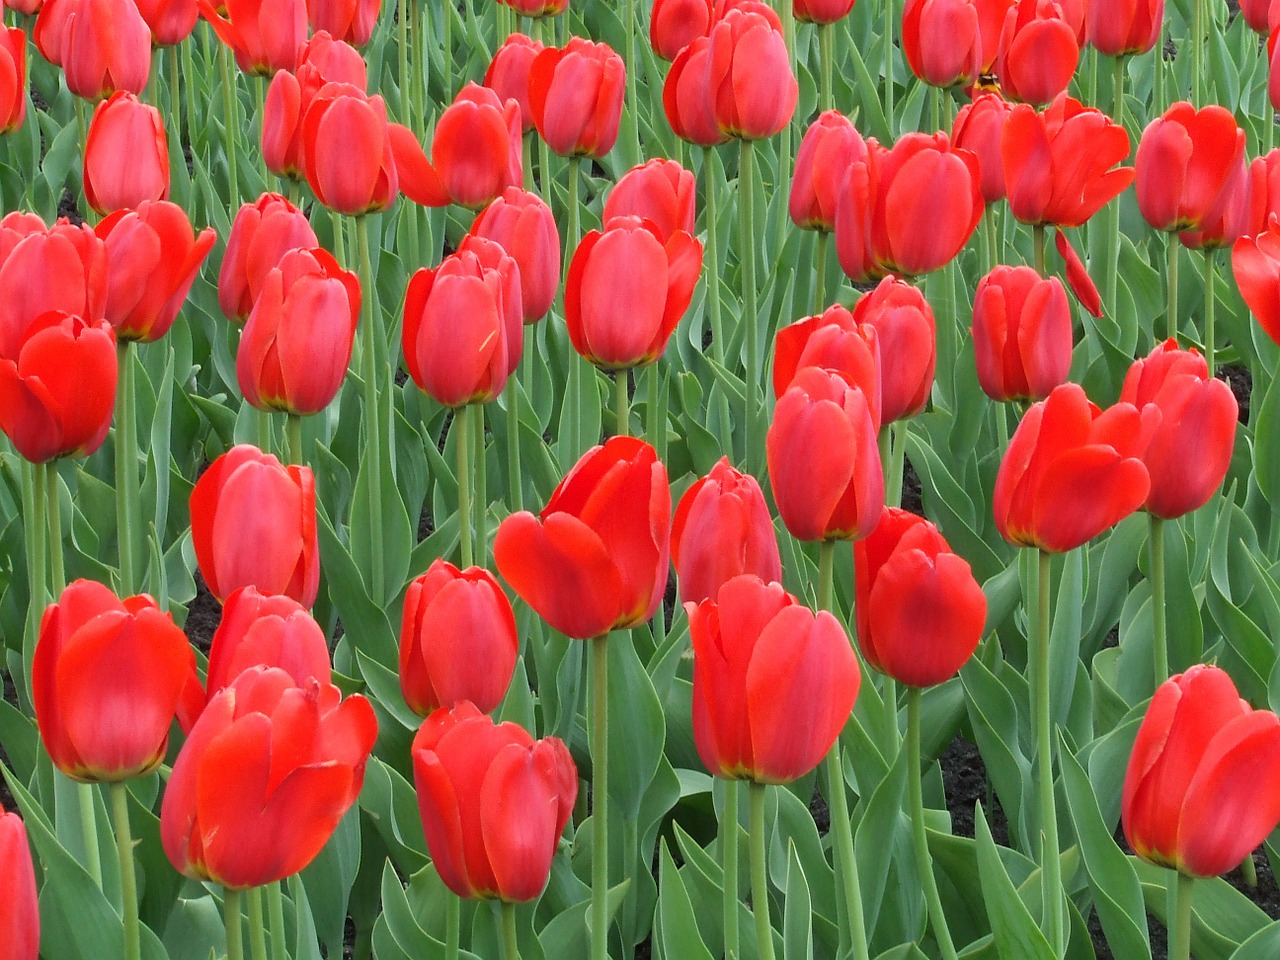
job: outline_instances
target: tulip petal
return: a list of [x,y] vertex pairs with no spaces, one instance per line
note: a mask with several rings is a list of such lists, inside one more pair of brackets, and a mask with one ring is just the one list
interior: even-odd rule
[[531,749],[510,743],[494,756],[479,795],[479,821],[485,849],[499,892],[506,902],[521,902],[534,899],[541,893],[549,875],[558,837],[555,830],[559,809],[556,772],[537,760]]
[[1140,460],[1120,457],[1113,448],[1104,446],[1085,446],[1068,452],[1057,458],[1041,480],[1032,520],[1042,548],[1055,552],[1063,552],[1080,546],[1140,508],[1145,501],[1149,488],[1149,475]]

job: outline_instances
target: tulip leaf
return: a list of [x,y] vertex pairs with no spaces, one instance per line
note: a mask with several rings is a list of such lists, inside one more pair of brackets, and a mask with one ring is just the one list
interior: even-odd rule
[[294,919],[294,947],[293,960],[321,960],[319,941],[305,887],[300,875],[293,875],[287,881],[292,902]]
[[329,585],[329,595],[342,620],[347,636],[351,637],[353,645],[378,662],[390,668],[398,663],[398,647],[395,634],[385,611],[371,599],[367,592],[354,555],[340,541],[325,511],[317,504],[317,526],[323,568]]
[[[402,588],[409,566],[409,555],[414,541],[413,532],[391,463],[390,452],[383,446],[379,464],[362,457],[357,475],[349,519],[349,537],[352,556],[356,569],[371,577],[373,568],[372,557],[373,541],[371,523],[381,523],[383,554],[383,581],[381,595],[375,595],[373,582],[367,581],[365,593],[376,606],[384,609]],[[382,440],[387,441],[385,431]]]
[[354,806],[347,811],[317,857],[301,873],[308,900],[315,905],[311,914],[318,921],[318,931],[330,955],[339,955],[342,950],[349,896],[359,867],[361,852],[360,835],[361,829],[359,808]]
[[977,862],[987,911],[996,945],[1002,960],[1054,960],[1054,952],[1025,905],[1001,862],[980,804],[975,819]]
[[[1198,960],[1228,960],[1243,942],[1268,926],[1272,921],[1261,909],[1221,878],[1198,879],[1193,888],[1191,954]],[[1130,857],[1141,884],[1147,911],[1167,926],[1169,900],[1167,888],[1175,876],[1174,871]]]
[[1070,710],[1076,675],[1075,665],[1079,659],[1082,624],[1082,610],[1085,591],[1084,547],[1066,551],[1057,582],[1057,593],[1051,630],[1049,662],[1058,668],[1051,671],[1050,701],[1052,722],[1056,726],[1065,724]]
[[1271,960],[1280,955],[1280,921],[1276,921],[1263,928],[1243,942],[1236,951],[1230,955],[1230,960]]
[[[904,943],[890,949],[878,955],[874,960],[928,960],[927,956],[913,943]],[[967,949],[959,954],[967,960],[976,960],[975,954]]]
[[79,166],[81,141],[75,124],[68,124],[62,128],[53,139],[44,158],[42,169],[45,181],[56,196],[60,196],[74,166]]
[[1018,744],[1018,716],[1013,697],[994,674],[977,658],[971,658],[960,674],[964,685],[970,722],[993,785],[1009,820],[1011,835],[1020,838],[1020,847],[1029,848],[1023,821],[1023,809],[1031,774],[1030,764]]
[[809,887],[804,869],[799,860],[795,847],[792,843],[788,848],[788,866],[785,885],[786,898],[784,906],[783,929],[783,960],[813,960],[814,955]]
[[638,817],[646,789],[652,780],[662,753],[665,736],[665,721],[661,702],[637,653],[629,631],[615,631],[607,641],[609,656],[608,710],[610,730],[627,734],[612,737],[607,781],[610,797],[620,805],[624,816],[633,819]]
[[[1254,437],[1254,471],[1258,486],[1263,496],[1274,509],[1280,508],[1280,377],[1275,377],[1267,389],[1261,407],[1251,414]],[[1273,514],[1272,521],[1273,525],[1280,522]]]
[[860,804],[861,820],[857,823],[855,849],[867,930],[874,931],[885,896],[888,878],[895,851],[908,837],[909,823],[903,809],[908,771],[909,752],[904,749],[899,751],[894,763],[887,775],[876,787],[865,804]]
[[661,934],[664,953],[670,957],[691,960],[712,960],[712,956],[699,933],[697,920],[687,891],[664,840],[660,845],[660,861],[658,909],[661,925]]
[[421,869],[427,862],[426,844],[418,811],[414,788],[401,774],[374,756],[368,761],[364,784],[359,797],[359,806],[369,814],[397,866],[406,873]]

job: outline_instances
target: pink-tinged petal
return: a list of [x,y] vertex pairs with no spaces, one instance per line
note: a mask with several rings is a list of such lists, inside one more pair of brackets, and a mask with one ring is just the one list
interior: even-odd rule
[[792,386],[779,401],[766,440],[768,468],[775,501],[780,515],[793,535],[802,540],[822,540],[828,522],[840,503],[855,472],[853,453],[857,448],[857,438],[853,424],[840,405],[826,400],[813,401],[803,390]]
[[[298,519],[302,511],[301,494],[296,484],[281,470],[255,464],[236,470],[227,477],[221,491],[218,513],[212,532],[212,556],[218,572],[218,582],[224,593],[251,584],[266,594],[286,593],[303,548]],[[256,544],[255,550],[244,550],[245,543]]]
[[554,768],[538,763],[531,750],[516,744],[509,744],[494,756],[479,795],[479,819],[485,850],[502,898],[510,903],[533,900],[541,893],[549,874],[558,839],[555,829],[560,807]]
[[1066,276],[1073,293],[1085,309],[1093,316],[1099,318],[1103,317],[1103,312],[1100,294],[1081,259],[1072,246],[1062,230],[1056,231],[1055,245],[1066,266]]
[[381,172],[383,124],[370,106],[352,97],[342,96],[329,103],[320,118],[315,136],[318,143],[327,145],[346,144],[346,149],[325,149],[313,151],[308,176],[323,186],[324,205],[340,212],[355,212],[367,209],[376,190]]
[[400,188],[410,200],[422,206],[433,208],[448,206],[451,200],[439,173],[427,158],[414,133],[409,128],[393,122],[389,127],[391,147],[395,162]]
[[1189,165],[1195,147],[1191,137],[1184,125],[1161,118],[1152,122],[1144,132],[1139,144],[1136,161],[1138,205],[1144,219],[1157,230],[1172,230],[1180,227],[1179,216]]
[[1033,516],[1041,548],[1060,553],[1080,546],[1140,508],[1145,501],[1149,488],[1149,477],[1145,467],[1138,459],[1123,459],[1110,447],[1085,446],[1058,457],[1043,479]]

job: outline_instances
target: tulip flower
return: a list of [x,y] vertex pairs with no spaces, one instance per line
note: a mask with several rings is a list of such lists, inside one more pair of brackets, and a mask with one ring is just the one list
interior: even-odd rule
[[1042,278],[1030,267],[999,266],[979,280],[975,295],[972,332],[979,383],[986,394],[998,402],[1013,400],[1044,400],[1056,386],[1067,381],[1073,348],[1071,312],[1062,283],[1056,278]]
[[332,401],[341,386],[350,361],[361,303],[360,282],[353,272],[343,270],[327,250],[290,250],[267,275],[246,323],[237,352],[237,379],[245,399],[257,409],[299,415],[317,414]]
[[728,137],[747,140],[765,139],[778,133],[791,119],[797,106],[799,90],[783,36],[767,18],[758,13],[734,9],[714,24],[709,35],[707,83],[709,87],[714,120],[721,133]]
[[1006,14],[995,65],[1002,92],[1011,100],[1036,105],[1048,104],[1067,89],[1078,65],[1080,49],[1076,30],[1064,14],[1064,6],[1053,0],[1020,0]]
[[309,609],[318,591],[319,563],[316,528],[314,475],[306,466],[285,465],[251,445],[238,445],[215,460],[197,481],[190,497],[192,537],[198,566],[213,596],[222,601],[239,588],[252,585],[265,594],[285,594]]
[[232,323],[241,324],[247,319],[270,271],[278,266],[287,252],[296,249],[314,249],[320,245],[304,213],[279,194],[265,193],[256,201],[242,206],[234,219],[221,265],[218,283],[219,304],[224,314]]
[[203,702],[194,655],[185,635],[148,595],[119,600],[107,587],[89,580],[78,580],[69,585],[43,615],[32,667],[32,698],[41,738],[53,762],[65,775],[82,782],[113,782],[144,776],[164,761],[170,727],[178,713],[187,727],[196,720]]
[[707,35],[715,19],[714,0],[653,0],[649,26],[651,45],[656,55],[666,61],[673,61],[684,48],[697,37]]
[[402,342],[406,369],[418,387],[445,406],[456,407],[491,401],[501,393],[521,356],[523,340],[523,310],[519,266],[498,244],[472,235],[436,269],[422,268],[411,277],[406,294]]
[[508,516],[498,528],[493,551],[498,570],[517,594],[555,629],[573,638],[586,639],[645,623],[653,616],[666,589],[671,505],[666,470],[651,446],[635,438],[617,436],[588,451],[563,479],[538,517],[524,510]]
[[402,694],[409,707],[421,717],[467,700],[484,713],[492,713],[502,702],[511,681],[520,648],[512,605],[490,572],[475,566],[462,570],[438,557],[425,573],[410,582],[406,595],[400,635],[399,675]]
[[238,66],[245,73],[269,77],[280,69],[292,71],[297,68],[301,49],[306,41],[308,32],[306,0],[225,0],[218,8],[209,0],[198,0],[200,12],[222,42],[233,51]]
[[3,938],[6,960],[37,960],[40,942],[40,926],[37,891],[33,863],[24,823],[17,814],[0,810],[0,934]]
[[306,0],[307,17],[313,32],[326,32],[336,39],[360,47],[365,46],[370,40],[380,12],[382,0]]
[[343,83],[328,83],[317,92],[302,120],[300,158],[308,181],[320,202],[337,213],[354,216],[387,209],[397,198],[399,183],[385,104],[381,96],[368,96],[355,86]]
[[984,47],[978,9],[973,0],[907,0],[902,19],[902,47],[911,71],[925,83],[936,87],[969,86],[976,82],[982,72]]
[[1002,146],[1007,194],[1011,213],[1021,222],[1035,225],[1080,226],[1133,182],[1134,168],[1112,168],[1129,156],[1130,142],[1126,130],[1106,115],[1063,94],[1040,114],[1026,104],[1014,107],[1006,123]]
[[609,152],[617,138],[624,96],[626,68],[622,59],[607,44],[597,43],[575,36],[562,48],[547,48],[537,55],[529,70],[529,98],[534,121],[540,136],[558,155],[602,157]]
[[440,709],[427,718],[414,739],[411,752],[419,809],[431,859],[444,884],[459,897],[520,902],[536,899],[546,886],[557,847],[576,800],[578,780],[577,770],[565,744],[554,736],[537,741],[516,723],[496,723],[467,701],[451,709]]
[[533,130],[535,126],[529,94],[529,79],[531,66],[535,57],[546,48],[542,43],[520,33],[513,33],[499,47],[486,71],[483,83],[497,94],[500,102],[514,100],[519,104],[521,115],[521,127],[523,134]]
[[671,556],[678,577],[681,601],[697,603],[715,597],[724,583],[742,574],[752,574],[767,582],[780,581],[782,576],[779,549],[771,518],[760,487],[755,478],[737,471],[723,456],[706,476],[694,482],[681,498],[676,508],[672,527]]
[[608,224],[616,217],[637,217],[651,221],[657,229],[661,240],[665,243],[677,232],[681,231],[692,236],[695,232],[696,181],[693,174],[675,161],[661,158],[657,158],[636,166],[623,175],[609,193],[604,206],[602,222]]
[[1079,547],[1144,505],[1150,486],[1149,474],[1140,457],[1160,416],[1153,409],[1140,411],[1131,404],[1121,402],[1103,412],[1089,402],[1082,388],[1068,382],[1054,389],[1046,400],[1032,405],[1015,432],[999,469],[994,492],[994,514],[998,530],[1008,542],[1049,552],[1063,552]]
[[952,129],[952,141],[957,148],[971,151],[978,159],[982,194],[988,204],[995,203],[1006,197],[1006,186],[1002,147],[1004,131],[1013,106],[997,93],[982,93],[958,111]]
[[1204,505],[1224,481],[1231,460],[1239,411],[1237,402],[1226,382],[1210,377],[1206,360],[1195,350],[1181,350],[1172,339],[1156,347],[1146,360],[1136,360],[1127,374],[1119,399],[1141,409],[1151,404],[1161,412],[1160,420],[1141,456],[1150,476],[1150,489],[1145,506],[1152,515],[1164,520],[1182,516]]
[[289,675],[296,686],[303,687],[311,677],[325,686],[331,681],[331,666],[327,641],[323,631],[308,611],[292,598],[281,595],[264,595],[251,585],[236,590],[227,597],[209,652],[207,691],[210,698],[233,683],[242,672],[256,666],[277,668]]
[[149,77],[151,32],[132,0],[49,0],[41,8],[31,37],[45,59],[64,70],[68,87],[72,93],[92,101],[107,97],[119,90],[141,95]]
[[839,372],[849,383],[857,386],[865,397],[875,430],[879,431],[881,423],[882,391],[882,358],[877,335],[869,328],[861,328],[851,312],[837,304],[820,315],[806,318],[779,330],[775,337],[773,384],[775,398],[780,398],[796,379],[799,372],[811,366]]
[[1164,17],[1165,0],[1089,0],[1087,14],[1085,18],[1088,41],[1103,55],[1117,57],[1141,54],[1151,50],[1159,39]]
[[797,21],[822,25],[834,23],[849,15],[854,5],[855,0],[793,0],[793,12]]
[[19,343],[16,359],[0,358],[0,427],[24,459],[39,464],[63,456],[86,456],[95,452],[106,438],[114,411],[118,367],[114,332],[106,321],[90,321],[74,315],[50,311],[31,323]]
[[788,207],[790,218],[799,228],[831,232],[835,229],[837,206],[844,191],[849,170],[854,163],[866,161],[867,145],[850,120],[837,110],[822,112],[806,132],[797,153]]
[[559,15],[567,9],[569,0],[499,0],[512,8],[518,15],[534,18]]
[[478,215],[469,231],[475,236],[498,243],[518,265],[524,322],[533,323],[545,316],[553,304],[560,280],[561,249],[558,229],[550,208],[539,196],[516,187],[510,187]]
[[693,724],[695,742],[701,760],[714,776],[763,783],[788,783],[810,772],[833,746],[850,715],[860,686],[860,670],[845,631],[828,611],[814,612],[802,605],[780,585],[746,574],[727,581],[713,599],[687,604],[694,657]]
[[664,81],[663,96],[664,112],[673,131],[679,138],[695,145],[706,147],[715,146],[728,140],[717,124],[708,76],[710,41],[708,36],[697,37],[677,55]]
[[[1235,242],[1232,251],[1233,272],[1242,297],[1263,329],[1273,341],[1280,343],[1280,219],[1273,218],[1267,230],[1254,237],[1242,237]],[[5,271],[0,267],[0,281]]]
[[470,83],[457,96],[452,104],[444,110],[437,122],[432,143],[432,162],[450,201],[477,210],[502,194],[505,189],[522,183],[522,140],[519,104],[514,100],[501,101],[491,89]]
[[337,687],[311,680],[299,688],[283,670],[253,666],[210,700],[176,759],[162,799],[160,837],[171,864],[187,878],[216,881],[231,891],[264,885],[298,873],[314,859],[357,798],[377,732],[377,721],[368,701],[356,694],[343,700]]
[[1216,666],[1197,665],[1159,685],[1140,726],[1126,772],[1121,802],[1121,818],[1125,836],[1133,851],[1143,859],[1193,877],[1213,877],[1235,868],[1280,823],[1280,722],[1272,711],[1254,710],[1241,699],[1228,673]]
[[941,684],[956,674],[976,649],[984,630],[988,602],[965,560],[953,553],[933,524],[898,508],[886,508],[873,534],[855,544],[857,634],[861,651],[869,664],[907,686],[926,687]]
[[1220,218],[1230,198],[1230,190],[1246,178],[1245,135],[1229,110],[1212,104],[1199,110],[1182,100],[1145,128],[1137,150],[1136,173],[1138,204],[1144,218],[1155,229],[1169,231],[1195,231]]
[[852,318],[860,330],[874,330],[881,362],[880,403],[881,422],[886,424],[914,416],[923,411],[933,385],[936,362],[936,326],[933,311],[923,294],[916,287],[892,277],[886,277],[874,290],[861,297],[855,306]]
[[938,270],[957,255],[974,232],[985,208],[977,157],[968,151],[955,149],[944,132],[931,137],[913,133],[901,137],[891,150],[883,148],[873,139],[867,141],[867,159],[853,163],[836,212],[836,246],[842,269],[856,283],[878,280],[891,273],[911,277]]
[[607,221],[605,232],[593,231],[584,236],[571,261],[565,284],[565,316],[572,347],[590,362],[606,370],[624,369],[656,362],[689,305],[701,270],[702,252],[701,243],[680,229],[665,241],[654,223],[632,216]]
[[27,16],[33,16],[37,14],[41,8],[44,0],[4,0],[4,6],[9,9]]
[[168,142],[161,115],[155,107],[141,103],[133,93],[120,91],[98,105],[91,120],[86,138],[83,169],[85,197],[93,209],[104,215],[114,210],[137,207],[147,200],[155,201],[167,199],[170,187]]
[[1271,180],[1280,157],[1280,151],[1273,151],[1268,155],[1255,158],[1243,169],[1231,176],[1225,189],[1221,212],[1214,218],[1205,220],[1197,230],[1179,232],[1179,240],[1187,249],[1211,251],[1234,244],[1240,237],[1257,235],[1266,229],[1273,205]]
[[10,133],[21,127],[25,116],[27,77],[26,48],[27,44],[25,32],[17,28],[0,29],[0,135]]
[[801,370],[778,401],[766,440],[768,469],[774,497],[781,519],[795,538],[806,541],[857,540],[869,534],[877,522],[884,503],[884,482],[872,412],[865,394],[839,372],[811,367]]
[[1270,31],[1269,17],[1272,0],[1239,0],[1238,8],[1248,26],[1257,33],[1265,37]]
[[199,18],[198,0],[135,0],[138,11],[150,29],[152,46],[163,47],[176,45],[186,39],[192,33]]
[[173,324],[206,257],[216,241],[216,233],[210,226],[196,235],[183,209],[169,201],[144,201],[134,210],[120,210],[103,220],[94,231],[105,242],[109,271],[106,317],[115,329],[118,340],[152,342],[163,336]]

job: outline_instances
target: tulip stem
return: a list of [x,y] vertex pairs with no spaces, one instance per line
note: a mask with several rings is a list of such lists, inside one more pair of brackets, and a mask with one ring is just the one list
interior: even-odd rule
[[1046,227],[1042,224],[1036,224],[1033,228],[1033,248],[1035,269],[1041,278],[1046,277]]
[[232,72],[232,51],[229,46],[223,45],[220,62],[224,104],[224,147],[227,153],[229,182],[229,209],[234,212],[240,206],[237,170],[236,140],[239,123],[234,78]]
[[884,62],[883,67],[885,87],[884,94],[884,115],[892,134],[892,129],[894,113],[894,65],[893,61],[894,45],[894,27],[895,17],[894,0],[883,0],[884,12],[884,23],[883,50]]
[[1166,337],[1176,340],[1178,332],[1178,267],[1180,244],[1176,236],[1172,234],[1167,234],[1167,326]]
[[629,372],[626,368],[614,372],[615,396],[615,402],[616,436],[629,436]]
[[461,898],[455,895],[450,895],[447,902],[446,917],[445,960],[458,960],[460,953],[461,905]]
[[380,608],[385,604],[384,551],[381,504],[383,458],[382,429],[377,380],[378,361],[376,347],[379,335],[375,285],[373,280],[367,217],[362,215],[356,218],[356,225],[362,318],[360,326],[361,338],[361,356],[366,436],[366,464],[374,480],[369,501],[371,580],[370,596]]
[[1203,51],[1201,45],[1204,38],[1205,29],[1204,16],[1205,18],[1204,0],[1193,0],[1193,11],[1192,36],[1188,39],[1192,52],[1192,103],[1198,107],[1202,101],[1202,87]]
[[1263,123],[1263,153],[1269,153],[1274,147],[1275,114],[1275,110],[1268,93],[1264,98]]
[[261,887],[253,887],[246,891],[246,895],[248,918],[248,933],[250,949],[252,960],[267,960],[267,952],[265,934],[265,928]]
[[411,80],[409,70],[408,44],[409,0],[398,0],[397,39],[399,93],[401,102],[400,114],[402,123],[412,128],[414,121],[411,109]]
[[1149,554],[1153,627],[1153,657],[1155,669],[1155,683],[1157,687],[1170,677],[1167,646],[1166,619],[1166,604],[1163,520],[1153,514],[1149,516],[1149,533],[1148,548]]
[[834,108],[833,74],[834,70],[834,24],[826,23],[818,26],[818,34],[820,53],[820,111],[824,112]]
[[[508,508],[513,512],[523,509],[523,488],[519,438],[519,392],[521,387],[526,385],[522,379],[513,377],[506,388],[507,458],[508,479],[507,477]],[[526,371],[522,363],[520,370],[521,375]]]
[[1170,939],[1169,960],[1190,960],[1192,913],[1192,896],[1194,889],[1195,878],[1176,871],[1176,886],[1174,894],[1175,909],[1173,918],[1173,926],[1170,930]]
[[133,850],[134,845],[128,811],[128,788],[124,782],[113,782],[109,786],[120,874],[124,941],[124,960],[137,960],[141,957],[136,877]]
[[66,585],[63,552],[60,505],[60,483],[54,461],[42,465],[46,475],[45,486],[45,505],[47,513],[50,575],[50,594],[55,600],[60,596]]
[[1000,260],[998,231],[997,224],[997,209],[995,205],[987,205],[982,221],[982,229],[986,240],[987,266],[988,272],[995,269],[999,264]]
[[501,948],[501,954],[502,960],[519,960],[515,907],[514,903],[502,902],[497,905],[497,913],[496,917]]
[[244,953],[242,931],[241,900],[241,890],[224,889],[224,920],[227,944],[227,960],[244,960]]
[[286,425],[287,452],[289,463],[296,465],[305,465],[305,459],[303,452],[302,429],[302,421],[299,415],[291,413],[287,414]]
[[195,138],[194,133],[196,112],[195,103],[196,98],[195,85],[192,81],[197,75],[195,69],[193,52],[195,44],[193,40],[188,40],[173,47],[176,52],[180,46],[183,64],[183,74],[186,79],[184,90],[186,104],[185,123],[188,144],[192,145],[194,150]]
[[82,838],[85,848],[85,867],[98,888],[102,889],[102,877],[93,789],[93,783],[77,783],[78,811],[80,815]]
[[180,149],[182,142],[182,121],[179,58],[178,46],[174,44],[169,46],[169,86],[171,119],[174,133],[173,143]]
[[928,913],[943,960],[956,960],[957,953],[948,928],[935,877],[925,829],[922,783],[921,738],[922,710],[922,690],[917,687],[909,687],[907,693],[907,744],[909,763],[907,774],[914,849],[917,871],[923,884]]
[[725,934],[725,960],[736,960],[740,957],[738,873],[739,845],[738,841],[740,788],[737,780],[725,780],[725,799],[720,822],[720,842],[722,858],[723,890],[723,914]]
[[1036,628],[1034,639],[1034,702],[1039,780],[1042,848],[1041,857],[1047,938],[1056,955],[1061,955],[1064,944],[1061,868],[1054,788],[1050,700],[1051,680],[1050,657],[1051,607],[1051,554],[1041,549],[1038,553],[1038,582]]
[[285,931],[283,897],[281,885],[283,881],[274,881],[266,886],[267,895],[271,942],[271,952],[272,960],[288,960],[287,947],[285,939]]
[[1216,377],[1215,347],[1215,299],[1216,265],[1214,259],[1214,250],[1207,246],[1204,250],[1205,264],[1205,333],[1204,337],[1205,355],[1210,378]]
[[774,960],[775,955],[768,897],[765,845],[765,784],[753,782],[749,785],[750,827],[750,856],[752,880],[752,900],[757,940],[757,950],[760,960]]
[[813,314],[818,315],[824,312],[826,295],[825,286],[829,236],[828,232],[820,229],[815,235],[815,244],[814,265],[816,272],[814,291]]
[[627,165],[635,165],[641,161],[641,146],[639,140],[639,129],[636,86],[636,76],[639,63],[635,40],[637,13],[635,0],[626,0],[625,9],[625,87],[626,111],[631,121],[627,160]]
[[608,960],[608,837],[607,820],[608,796],[607,783],[608,761],[608,633],[596,637],[591,641],[593,674],[592,695],[593,725],[591,798],[592,806],[592,887],[590,932],[591,948],[591,960]]
[[[553,207],[553,179],[551,173],[551,153],[549,144],[539,133],[535,132],[539,148],[539,181],[543,200],[549,207]],[[545,45],[554,45],[554,32],[550,17],[539,17],[535,21],[537,40]]]
[[475,444],[474,454],[475,495],[472,499],[474,514],[474,520],[471,534],[475,563],[482,567],[487,566],[488,560],[487,509],[488,505],[487,486],[487,470],[485,416],[485,406],[476,405],[474,419],[473,440]]
[[135,530],[133,513],[138,500],[136,460],[137,450],[135,400],[136,394],[133,350],[129,341],[120,341],[117,346],[119,369],[117,388],[115,452],[117,531],[119,562],[119,583],[122,596],[137,594],[140,586],[137,581],[134,551]]
[[709,318],[711,328],[713,358],[722,368],[726,362],[726,348],[723,331],[720,290],[720,270],[717,223],[717,181],[712,172],[713,147],[703,147],[703,171],[706,187],[706,204],[707,258],[705,266],[708,290]]
[[754,174],[755,144],[753,140],[745,139],[740,141],[739,187],[740,223],[740,256],[742,271],[743,324],[746,341],[747,362],[744,388],[744,447],[746,463],[755,463],[755,445],[757,441],[757,414],[762,405],[759,400],[760,374],[760,353],[756,285],[754,199]]
[[[1114,318],[1118,312],[1118,260],[1120,244],[1120,203],[1111,203],[1108,208],[1107,214],[1106,237],[1107,242],[1103,281],[1102,299],[1108,315]],[[1121,56],[1114,59],[1113,91],[1114,97],[1113,112],[1119,125],[1124,128],[1124,110],[1125,58]]]
[[471,523],[471,462],[472,444],[470,439],[471,429],[471,405],[464,405],[456,410],[454,415],[455,447],[457,471],[459,530],[461,564],[464,569],[473,565],[473,549]]
[[[30,664],[47,598],[47,536],[44,517],[45,489],[46,484],[44,467],[23,460],[23,493],[24,535],[28,558],[29,596],[28,618],[23,662]],[[31,678],[28,670],[23,678],[28,690]]]
[[451,4],[446,3],[441,5],[442,15],[443,71],[442,81],[444,94],[443,102],[448,103],[453,100],[453,82],[452,71],[453,67],[452,44],[452,12],[450,8]]

